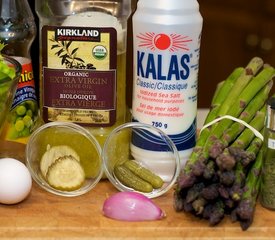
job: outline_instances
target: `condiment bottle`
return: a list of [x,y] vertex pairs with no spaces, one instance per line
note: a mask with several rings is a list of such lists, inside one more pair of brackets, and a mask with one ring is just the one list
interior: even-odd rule
[[8,119],[2,132],[1,138],[6,140],[19,142],[22,143],[26,143],[31,133],[34,129],[38,120],[39,113],[38,108],[38,102],[36,94],[34,77],[30,52],[31,45],[36,35],[36,27],[33,14],[27,0],[6,0],[0,2],[0,41],[6,45],[1,52],[16,59],[22,66],[22,73],[21,75]]
[[97,139],[102,145],[113,128],[125,122],[126,112],[126,43],[127,19],[131,12],[131,0],[121,0],[117,1],[109,0],[104,1],[88,0],[76,0],[72,1],[66,0],[36,0],[36,8],[40,21],[40,36],[41,76],[40,87],[41,99],[40,103],[42,115],[44,122],[57,121],[67,121],[79,124],[87,128]]
[[[174,142],[180,154],[182,166],[184,165],[195,144],[196,128],[198,69],[202,23],[203,21],[199,11],[199,6],[197,0],[138,0],[137,9],[133,16],[133,53],[134,59],[133,72],[133,102],[132,106],[133,120],[152,125],[164,131]],[[134,135],[134,146],[132,149],[134,155],[140,159],[146,159],[146,164],[167,169],[170,162],[165,154],[165,146],[157,150],[150,147],[150,137],[138,135]],[[160,164],[150,160],[151,154],[159,154]],[[151,141],[155,140],[153,135]]]
[[261,177],[262,178],[260,196],[260,201],[263,206],[267,208],[275,210],[275,97],[273,96],[268,100],[267,105],[267,110],[266,123],[264,137],[264,158]]

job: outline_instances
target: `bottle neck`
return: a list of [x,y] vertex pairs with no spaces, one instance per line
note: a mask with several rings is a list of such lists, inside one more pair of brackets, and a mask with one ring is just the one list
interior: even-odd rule
[[35,23],[34,18],[27,0],[2,0],[0,3],[0,10],[1,14],[0,19],[0,41],[4,42],[5,46],[2,52],[3,53],[10,56],[14,56],[29,57],[30,53],[30,47],[35,37],[36,33],[36,27]]
[[1,16],[2,20],[6,21],[10,21],[12,22],[19,19],[24,19],[25,22],[32,21],[34,20],[34,18],[30,7],[27,0],[2,0],[0,4],[0,8]]

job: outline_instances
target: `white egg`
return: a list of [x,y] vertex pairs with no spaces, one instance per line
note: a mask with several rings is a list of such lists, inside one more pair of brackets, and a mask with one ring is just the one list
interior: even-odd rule
[[2,158],[0,161],[0,203],[7,204],[13,204],[18,203],[25,199],[29,195],[32,185],[32,179],[29,171],[27,167],[23,163],[18,160],[11,158]]

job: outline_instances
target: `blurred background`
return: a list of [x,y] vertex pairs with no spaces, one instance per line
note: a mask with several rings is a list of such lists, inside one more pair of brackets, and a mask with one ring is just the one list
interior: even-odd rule
[[[257,56],[262,57],[265,62],[275,66],[275,0],[208,0],[198,0],[200,7],[200,12],[204,19],[202,36],[200,60],[198,100],[198,108],[208,108],[210,104],[217,83],[223,80],[237,67],[246,65],[252,57]],[[129,19],[128,44],[128,55],[127,76],[128,84],[127,89],[131,90],[132,82],[132,72],[131,59],[132,55],[131,22],[131,18]],[[39,39],[38,34],[31,48],[34,71],[38,90],[39,64]],[[131,106],[131,91],[128,91],[127,101]],[[34,12],[34,0],[29,0],[30,5]],[[132,0],[134,11],[136,4],[136,0]],[[38,28],[38,20],[35,13]],[[275,93],[274,85],[272,93]]]

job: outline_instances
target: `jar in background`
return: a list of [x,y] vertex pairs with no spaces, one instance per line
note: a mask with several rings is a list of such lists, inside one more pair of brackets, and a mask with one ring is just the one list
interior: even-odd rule
[[100,0],[59,0],[48,0],[42,1],[36,0],[36,8],[40,21],[40,61],[41,65],[40,84],[40,102],[41,112],[44,122],[57,121],[73,122],[82,125],[92,133],[102,145],[113,128],[125,122],[126,112],[126,44],[127,20],[131,12],[131,0],[104,1]]
[[269,209],[275,210],[275,98],[271,97],[267,103],[267,110],[266,123],[264,137],[264,157],[261,178],[261,182],[260,201],[263,206]]
[[5,46],[1,52],[14,58],[22,65],[22,70],[21,77],[18,84],[16,93],[14,97],[10,112],[4,127],[1,137],[1,139],[23,143],[25,144],[38,123],[39,116],[38,105],[38,101],[36,93],[35,81],[33,72],[32,61],[30,54],[30,49],[36,34],[36,27],[33,14],[27,0],[9,0],[0,2],[0,40]]

